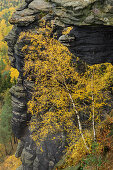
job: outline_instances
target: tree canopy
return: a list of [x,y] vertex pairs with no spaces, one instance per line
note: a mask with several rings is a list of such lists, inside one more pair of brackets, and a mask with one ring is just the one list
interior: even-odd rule
[[[22,40],[26,39],[32,42],[28,47],[27,43],[23,48],[22,51],[26,54],[25,59],[24,75],[30,81],[35,81],[35,91],[33,94],[32,100],[28,102],[28,111],[33,115],[32,120],[30,124],[33,131],[32,137],[36,141],[37,145],[46,138],[48,134],[52,133],[56,133],[59,131],[63,131],[66,135],[69,146],[68,151],[72,151],[72,147],[76,148],[77,138],[79,139],[82,135],[82,139],[78,140],[79,149],[82,148],[81,151],[85,153],[89,150],[91,150],[91,144],[95,137],[95,124],[99,124],[104,116],[105,108],[110,112],[111,104],[111,89],[113,78],[112,74],[113,70],[113,66],[109,63],[91,66],[86,66],[86,69],[84,73],[80,73],[77,69],[79,63],[79,59],[72,55],[67,48],[62,45],[56,38],[57,37],[52,37],[52,27],[47,25],[39,28],[37,33],[33,33],[27,32],[21,34],[19,39]],[[89,129],[92,131],[90,133],[85,129]],[[76,58],[76,62],[73,62],[73,58]],[[74,148],[73,151],[74,154]]]

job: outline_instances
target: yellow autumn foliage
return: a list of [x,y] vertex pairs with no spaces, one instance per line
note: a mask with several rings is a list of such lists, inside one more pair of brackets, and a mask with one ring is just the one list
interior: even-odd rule
[[3,18],[0,22],[0,57],[1,55],[4,59],[7,54],[8,49],[7,44],[4,40],[4,38],[9,32],[12,28],[12,26],[7,26],[6,22]]
[[[35,81],[35,91],[32,96],[32,100],[28,101],[28,110],[32,115],[32,119],[30,123],[32,134],[32,138],[38,145],[49,135],[47,134],[56,133],[60,131],[66,132],[67,138],[67,142],[69,143],[69,147],[67,149],[67,154],[69,154],[67,161],[70,165],[79,161],[82,156],[86,154],[86,150],[81,137],[81,133],[78,127],[77,119],[76,114],[72,106],[72,102],[70,99],[70,95],[73,100],[77,111],[82,117],[82,126],[90,129],[90,131],[83,130],[84,137],[87,144],[89,148],[89,153],[91,150],[91,144],[93,140],[92,120],[93,109],[95,113],[94,117],[94,121],[96,124],[100,123],[106,106],[110,109],[111,105],[111,94],[112,90],[113,74],[113,66],[109,63],[91,66],[87,66],[85,72],[81,74],[77,69],[77,64],[72,61],[73,56],[65,46],[64,46],[53,37],[51,37],[52,29],[50,26],[46,25],[46,27],[40,27],[36,33],[25,32],[21,33],[19,40],[26,39],[31,41],[30,45],[25,44],[22,50],[25,54],[25,59],[24,76],[26,76],[28,81]],[[92,103],[92,94],[95,100]],[[79,60],[77,57],[77,63]],[[73,160],[71,163],[71,159]]]
[[[8,23],[7,22],[5,18],[4,20],[4,16],[8,14],[9,14],[7,20],[10,16],[15,10],[15,8],[13,7],[8,8],[10,9],[4,9],[1,11],[0,12],[1,19],[0,20],[0,60],[2,59],[5,65],[6,65],[4,70],[3,71],[3,72],[6,71],[10,70],[11,81],[13,84],[14,79],[16,80],[19,75],[18,71],[16,70],[18,69],[11,68],[9,62],[8,53],[7,55],[8,49],[7,43],[4,41],[5,36],[7,36],[7,35],[12,28],[13,26]],[[4,1],[3,2],[4,4]]]
[[20,159],[15,157],[15,155],[13,155],[8,157],[7,157],[5,161],[0,165],[0,170],[16,170],[21,164],[21,163]]
[[0,17],[1,19],[5,17],[3,16],[8,13],[10,13],[9,17],[12,15],[15,10],[15,8],[13,7],[9,7],[7,10],[7,8],[2,10],[1,12],[0,10]]
[[1,0],[0,3],[0,11],[3,12],[1,11],[5,12],[3,11],[8,11],[9,8],[13,10],[11,10],[12,13],[14,9],[15,11],[15,7],[17,7],[21,2],[22,4],[23,0]]
[[17,80],[17,79],[19,75],[19,74],[18,70],[12,67],[10,69],[11,82],[13,83],[14,79]]

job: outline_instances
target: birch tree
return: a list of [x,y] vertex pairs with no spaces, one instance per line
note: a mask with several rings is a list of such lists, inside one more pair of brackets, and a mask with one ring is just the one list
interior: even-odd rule
[[[81,137],[83,143],[87,151],[91,150],[90,144],[93,138],[86,135],[85,132],[85,128],[82,128],[86,122],[86,128],[92,128],[93,124],[93,135],[95,139],[95,123],[99,123],[99,112],[102,112],[103,106],[109,105],[108,91],[105,89],[110,86],[109,80],[113,78],[111,72],[113,72],[113,68],[110,64],[106,64],[107,66],[104,71],[104,75],[101,71],[102,67],[101,65],[88,66],[86,72],[82,74],[78,72],[76,66],[79,59],[72,55],[67,48],[57,41],[56,37],[52,37],[52,29],[49,25],[45,27],[40,27],[36,33],[24,32],[20,34],[19,41],[25,41],[23,42],[31,41],[30,46],[26,43],[22,50],[25,55],[25,60],[24,75],[28,81],[35,81],[35,90],[32,96],[32,100],[28,101],[28,110],[32,115],[32,121],[30,122],[31,128],[33,131],[33,139],[39,142],[45,139],[49,133],[55,133],[59,131],[63,131],[67,136],[68,142],[72,141],[73,145],[77,142],[76,140]],[[95,78],[93,81],[92,72],[93,69],[95,69]],[[87,117],[87,121],[83,120],[83,118],[81,122],[81,115]],[[77,61],[73,63],[73,57]],[[95,86],[95,89],[92,87]]]

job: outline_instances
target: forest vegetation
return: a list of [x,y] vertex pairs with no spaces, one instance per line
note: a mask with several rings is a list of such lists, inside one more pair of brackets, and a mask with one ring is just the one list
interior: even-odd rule
[[[7,157],[7,155],[9,155],[13,153],[15,149],[15,144],[13,143],[16,143],[15,139],[12,133],[11,125],[12,111],[11,96],[9,92],[9,90],[16,82],[16,80],[19,74],[18,71],[10,66],[10,63],[8,55],[8,48],[7,44],[4,39],[8,34],[12,28],[8,21],[10,17],[15,10],[16,6],[18,6],[21,1],[11,0],[1,0],[0,3],[0,163],[4,161]],[[1,165],[0,167],[1,169]]]

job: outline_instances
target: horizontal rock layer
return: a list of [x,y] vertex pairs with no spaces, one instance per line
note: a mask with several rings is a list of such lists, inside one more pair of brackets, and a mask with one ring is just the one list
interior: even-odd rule
[[61,36],[59,39],[59,41],[69,48],[69,49],[75,56],[80,58],[84,61],[89,64],[96,64],[108,62],[109,63],[113,63],[113,26],[104,26],[100,25],[98,26],[77,26],[73,28],[73,29],[68,36],[66,35]]
[[52,5],[57,5],[53,9],[55,13],[59,18],[61,21],[67,24],[78,25],[85,25],[100,24],[109,25],[113,25],[113,18],[112,20],[113,14],[113,1],[111,0],[52,0],[50,1],[54,4]]
[[[45,0],[29,0],[31,1],[26,1],[26,5],[25,3],[22,9],[22,7],[17,10],[13,15],[10,21],[10,23],[15,24],[22,26],[26,26],[33,22],[37,20],[38,14],[40,12],[53,12],[56,17],[58,17],[61,22],[70,25],[90,25],[94,24],[113,25],[113,0],[49,0],[48,2]],[[17,12],[20,11],[21,8],[21,12]],[[26,9],[27,7],[27,11]]]

